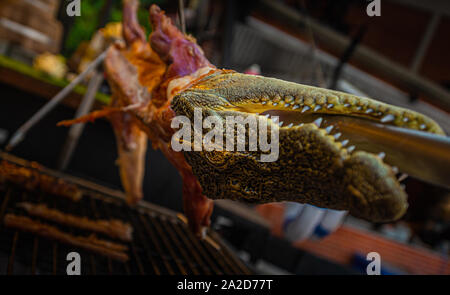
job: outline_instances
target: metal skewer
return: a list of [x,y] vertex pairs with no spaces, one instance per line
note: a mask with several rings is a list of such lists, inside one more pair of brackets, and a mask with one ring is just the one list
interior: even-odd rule
[[95,60],[91,62],[87,68],[80,74],[68,85],[64,88],[49,101],[40,109],[18,129],[12,136],[6,147],[6,151],[10,151],[19,143],[24,139],[27,132],[30,129],[44,117],[60,103],[74,88],[76,86],[93,70],[100,64],[102,63],[105,58],[107,49],[98,56]]
[[[85,123],[72,125],[70,129],[58,161],[58,169],[62,170],[66,169],[72,157],[74,151],[78,143],[78,141],[84,129]],[[95,97],[104,79],[103,76],[103,72],[95,71],[89,82],[86,92],[78,108],[76,113],[75,118],[81,117],[89,113],[93,106],[95,101]]]
[[184,13],[184,0],[179,0],[179,4],[180,22],[181,30],[183,34],[186,34],[185,14]]

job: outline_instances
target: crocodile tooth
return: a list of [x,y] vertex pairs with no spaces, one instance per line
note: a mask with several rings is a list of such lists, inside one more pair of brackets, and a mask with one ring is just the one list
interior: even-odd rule
[[286,96],[285,99],[286,102],[292,102],[294,99],[294,97],[290,96]]
[[314,109],[314,111],[317,111],[321,109],[322,107],[320,105],[316,105]]
[[270,114],[266,114],[265,117],[268,118],[270,117]]
[[276,102],[275,102],[271,105],[276,106],[279,104]]
[[344,107],[350,107],[351,105],[347,103],[346,104],[345,102]]
[[379,157],[383,160],[385,158],[386,154],[384,152],[380,152],[378,155],[378,157]]
[[373,109],[369,108],[370,109],[367,109],[365,113],[368,114],[369,114],[373,112]]
[[355,147],[354,145],[353,145],[349,147],[348,150],[350,153],[354,151]]
[[396,174],[399,172],[399,171],[398,167],[394,166],[393,165],[392,169],[395,175]]
[[279,123],[280,128],[282,126],[284,122],[282,121],[280,122]]
[[341,142],[342,146],[346,146],[349,142],[349,140],[347,139]]
[[385,123],[390,122],[395,120],[395,116],[391,114],[389,114],[387,115],[380,119],[382,120],[379,120],[383,123]]
[[301,127],[305,124],[303,123],[301,123],[297,126]]
[[323,120],[321,116],[320,118],[316,119],[313,123],[318,127],[320,127]]
[[325,128],[325,129],[328,134],[331,132],[334,127],[335,126],[331,125]]
[[404,117],[403,119],[403,123],[404,121],[405,123],[409,121],[410,120],[406,117]]
[[268,102],[264,101],[260,103],[262,104],[263,105],[264,105]]
[[334,106],[334,104],[328,104],[327,107],[329,109],[333,108]]
[[407,178],[408,176],[408,174],[404,173],[403,174],[402,173],[398,179],[399,182],[401,182]]
[[290,128],[294,126],[293,125],[295,124],[291,123],[286,127]]
[[311,109],[310,108],[309,106],[308,106],[304,106],[301,112],[303,113]]
[[421,128],[419,129],[423,129],[422,130],[426,128],[426,125],[425,124],[421,124],[419,127]]
[[293,108],[294,110],[299,108],[299,105],[294,105]]
[[336,140],[343,134],[340,133],[336,133],[335,135],[334,133],[334,137]]

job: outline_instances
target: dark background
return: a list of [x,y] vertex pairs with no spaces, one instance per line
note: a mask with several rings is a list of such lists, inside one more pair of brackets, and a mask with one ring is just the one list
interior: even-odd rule
[[[100,119],[95,122],[86,125],[66,172],[70,174],[94,181],[112,188],[121,189],[119,173],[115,161],[117,157],[116,143],[113,131],[107,120]],[[67,135],[69,129],[65,127],[57,127],[56,124],[60,121],[73,118],[75,114],[75,110],[61,104],[29,131],[24,141],[19,144],[11,153],[28,160],[36,161],[50,168],[56,169],[58,158]],[[182,211],[181,192],[181,179],[178,173],[160,152],[152,149],[150,143],[147,154],[144,184],[145,200],[170,208],[177,211]],[[48,100],[5,84],[0,84],[2,100],[0,108],[0,128],[5,129],[12,134]]]

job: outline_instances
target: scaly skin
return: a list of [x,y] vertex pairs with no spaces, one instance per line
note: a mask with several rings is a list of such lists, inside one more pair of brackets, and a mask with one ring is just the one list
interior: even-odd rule
[[[378,156],[364,151],[352,151],[347,148],[326,130],[313,123],[279,127],[279,123],[269,120],[269,129],[279,128],[279,137],[280,147],[278,160],[274,162],[259,162],[261,152],[235,151],[190,151],[184,153],[207,196],[214,199],[230,199],[258,203],[289,201],[307,203],[321,207],[343,210],[349,210],[352,215],[376,222],[392,221],[401,217],[407,209],[407,195],[395,176],[394,170]],[[219,71],[204,78],[188,89],[173,98],[172,107],[177,115],[185,115],[194,123],[193,108],[201,108],[203,116],[217,116],[223,120],[224,135],[226,132],[225,116],[256,116],[270,110],[295,112],[300,119],[307,114],[319,114],[323,116],[338,115],[348,117],[356,117],[385,124],[442,134],[441,128],[431,119],[413,111],[389,105],[370,99],[339,92],[287,82],[276,79]],[[203,137],[209,130],[203,128]]]

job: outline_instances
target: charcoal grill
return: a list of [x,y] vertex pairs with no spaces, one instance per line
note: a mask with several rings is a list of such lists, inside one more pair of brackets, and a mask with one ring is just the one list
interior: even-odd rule
[[[67,263],[66,255],[74,250],[81,255],[81,274],[138,274],[142,275],[153,274],[157,275],[168,274],[207,274],[251,274],[246,266],[220,238],[215,232],[210,231],[204,240],[198,239],[190,232],[182,218],[173,211],[145,202],[132,209],[126,205],[123,193],[88,181],[43,168],[42,173],[61,178],[68,182],[76,184],[83,193],[83,197],[78,203],[60,196],[49,195],[39,191],[31,192],[13,184],[1,185],[0,194],[0,274],[66,274]],[[127,262],[122,262],[33,234],[7,227],[3,224],[4,214],[11,213],[19,215],[28,215],[15,205],[23,202],[44,203],[49,207],[65,212],[95,219],[109,219],[116,218],[131,224],[134,230],[132,242],[127,243],[129,259]],[[1,152],[0,157],[15,164],[30,167],[30,163],[14,156]],[[65,232],[76,235],[89,235],[87,231],[55,224]],[[50,221],[40,220],[50,225]],[[116,240],[108,238],[111,242]]]

